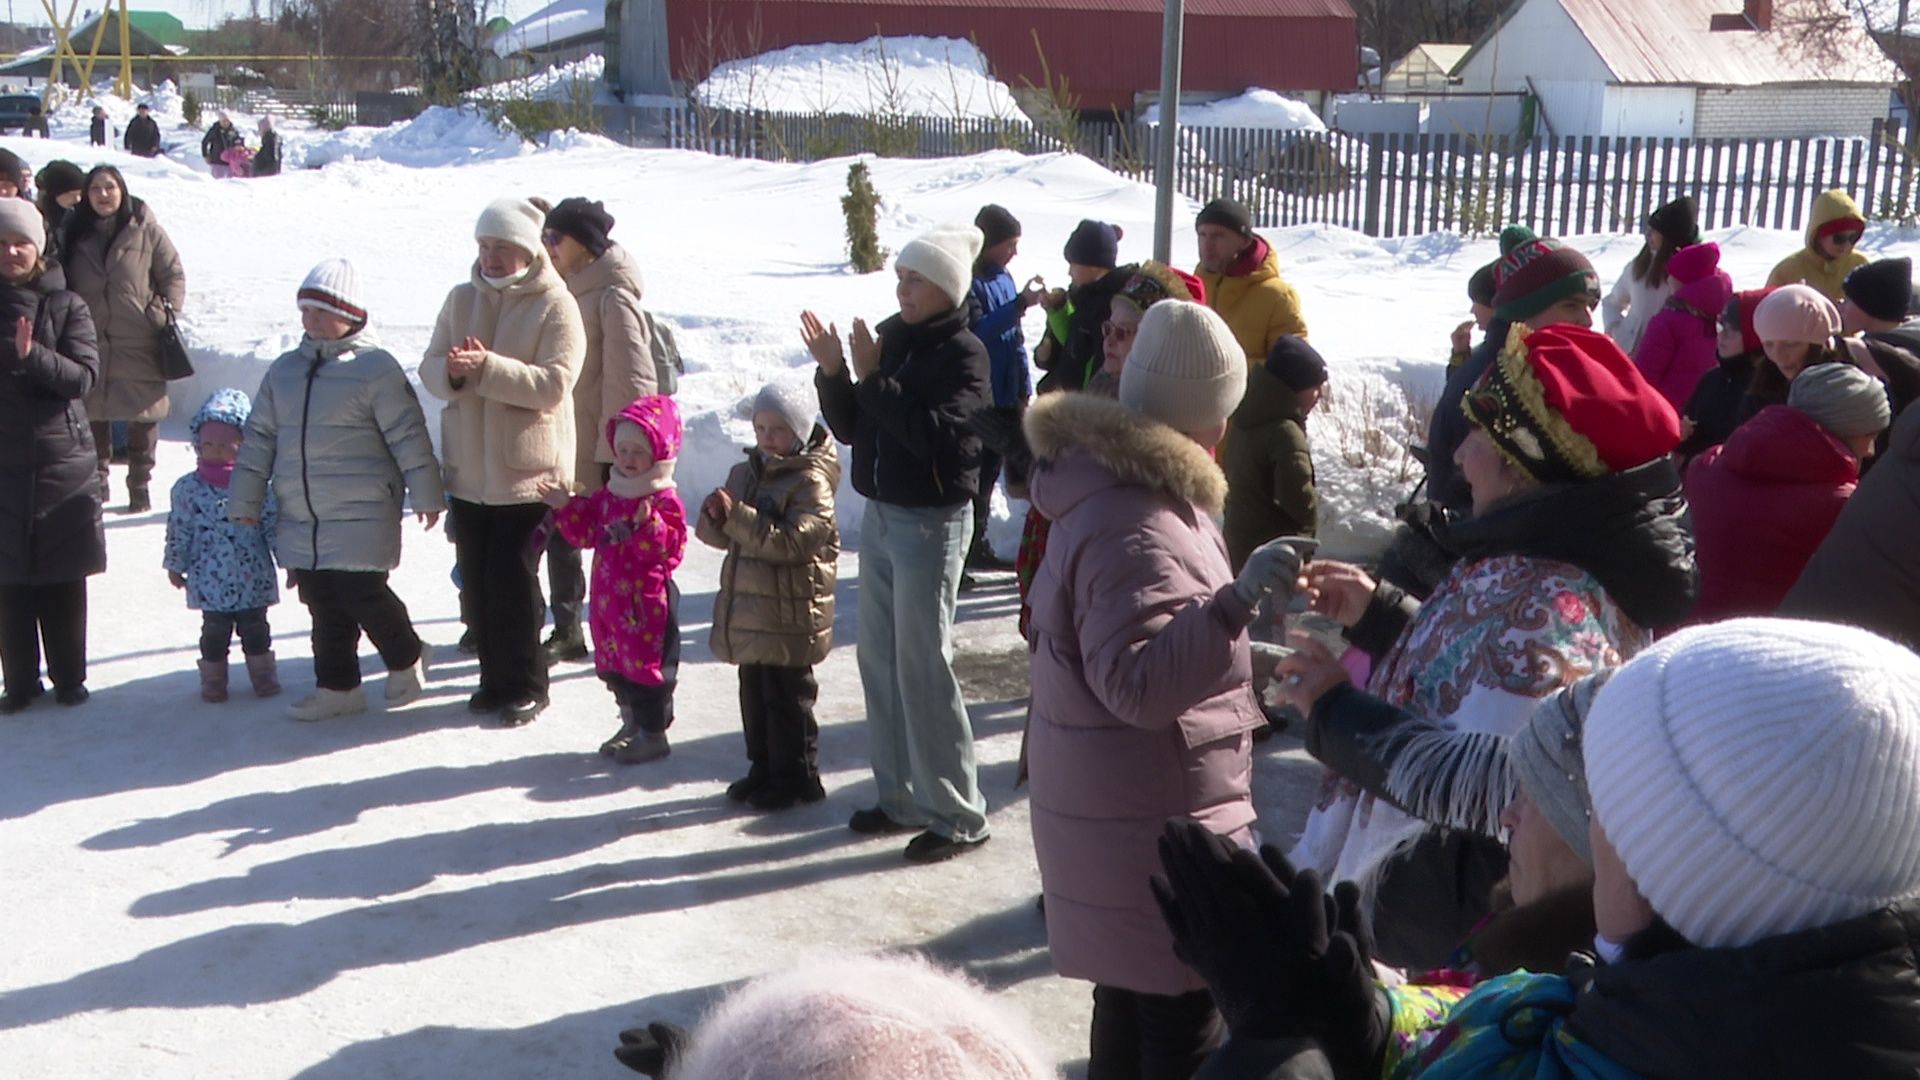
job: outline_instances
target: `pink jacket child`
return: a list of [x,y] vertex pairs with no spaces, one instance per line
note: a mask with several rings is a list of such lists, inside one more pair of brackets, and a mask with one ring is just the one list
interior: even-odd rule
[[683,557],[688,532],[685,509],[674,486],[673,471],[682,443],[681,419],[673,399],[663,395],[649,395],[632,402],[607,427],[615,458],[607,486],[586,496],[571,497],[558,488],[547,493],[546,502],[555,507],[554,526],[575,547],[593,550],[590,615],[596,669],[620,706],[622,729],[600,749],[625,764],[655,760],[669,753],[665,732],[673,720],[673,696],[679,661],[678,591],[671,576]]
[[1060,975],[1140,993],[1178,996],[1206,985],[1174,952],[1173,940],[1147,884],[1159,867],[1158,840],[1169,817],[1194,816],[1212,831],[1247,845],[1255,814],[1250,792],[1252,732],[1265,722],[1251,691],[1252,663],[1246,630],[1253,611],[1237,593],[1216,516],[1224,503],[1226,480],[1206,450],[1190,439],[1117,403],[1083,393],[1036,398],[1024,422],[1037,464],[1030,483],[1033,503],[1052,523],[1047,550],[1029,593],[1032,691],[1029,743],[1032,833],[1042,877],[1050,952]]
[[1718,268],[1720,251],[1716,243],[1707,242],[1678,249],[1670,258],[1667,271],[1677,285],[1666,305],[1650,319],[1634,355],[1634,362],[1649,383],[1678,411],[1684,411],[1700,379],[1718,365],[1716,342],[1719,316],[1734,295],[1731,276]]

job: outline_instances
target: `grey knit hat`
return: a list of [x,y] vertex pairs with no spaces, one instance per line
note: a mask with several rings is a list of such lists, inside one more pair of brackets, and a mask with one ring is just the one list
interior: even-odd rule
[[753,413],[770,412],[780,415],[804,447],[813,433],[818,413],[817,398],[810,382],[804,383],[792,380],[777,380],[768,383],[757,394],[753,402]]
[[1608,668],[1554,692],[1536,706],[1528,723],[1507,741],[1507,757],[1520,786],[1561,837],[1589,866],[1592,862],[1589,828],[1591,802],[1586,783],[1582,741],[1583,723],[1596,695],[1613,671]]
[[1831,434],[1842,439],[1878,434],[1890,425],[1891,411],[1886,389],[1877,379],[1858,368],[1846,363],[1823,363],[1806,368],[1792,381],[1787,403],[1810,416]]

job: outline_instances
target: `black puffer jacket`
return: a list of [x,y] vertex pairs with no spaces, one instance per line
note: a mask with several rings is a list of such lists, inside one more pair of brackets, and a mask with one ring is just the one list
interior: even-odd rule
[[896,315],[875,328],[883,351],[876,373],[855,385],[848,366],[835,376],[817,372],[816,384],[823,414],[836,439],[852,447],[852,484],[864,496],[901,507],[953,507],[972,500],[978,487],[982,442],[970,423],[975,413],[990,405],[990,362],[984,345],[968,330],[965,307],[919,324],[908,324]]
[[1693,531],[1679,473],[1666,456],[1639,467],[1578,484],[1543,486],[1475,517],[1446,522],[1435,529],[1440,543],[1459,559],[1474,560],[1510,553],[1569,563],[1593,575],[1627,616],[1642,628],[1661,629],[1682,621],[1700,592]]
[[33,319],[34,345],[26,357],[15,356],[11,330],[0,336],[0,584],[47,584],[77,580],[104,571],[106,554],[95,449],[82,400],[97,380],[99,368],[93,324],[86,303],[77,295],[57,288],[44,277],[27,286],[0,286],[0,325],[10,326],[23,315]]
[[1694,1080],[1706,1077],[1738,1077],[1742,1080],[1803,1080],[1817,1076],[1857,1080],[1908,1080],[1920,1074],[1920,971],[1916,971],[1916,952],[1920,952],[1920,901],[1906,901],[1861,918],[1820,929],[1775,937],[1738,949],[1687,950],[1572,974],[1581,990],[1568,1024],[1572,1033],[1648,1080]]

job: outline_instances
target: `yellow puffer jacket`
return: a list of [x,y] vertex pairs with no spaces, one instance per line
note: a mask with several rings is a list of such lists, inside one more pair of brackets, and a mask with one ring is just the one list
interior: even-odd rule
[[736,501],[725,522],[715,522],[703,513],[697,515],[696,536],[708,545],[727,551],[715,600],[710,641],[712,653],[723,662],[800,667],[824,661],[831,647],[839,539],[834,510],[834,494],[842,474],[836,445],[824,428],[817,425],[805,449],[791,456],[767,460],[756,450],[732,470],[725,485]]
[[1769,275],[1767,286],[1774,287],[1803,282],[1821,292],[1837,303],[1843,297],[1842,284],[1852,271],[1871,261],[1856,249],[1837,259],[1828,259],[1814,248],[1819,229],[1831,222],[1846,219],[1865,222],[1858,204],[1843,191],[1833,190],[1818,196],[1805,235],[1805,247],[1780,262]]
[[1307,330],[1297,292],[1280,277],[1277,257],[1269,246],[1260,265],[1249,274],[1240,277],[1212,273],[1197,267],[1195,272],[1205,285],[1208,305],[1225,319],[1252,365],[1263,364],[1274,341],[1284,335],[1307,336]]

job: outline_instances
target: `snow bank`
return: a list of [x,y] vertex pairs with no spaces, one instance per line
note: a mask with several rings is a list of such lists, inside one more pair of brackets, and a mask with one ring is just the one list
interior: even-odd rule
[[971,42],[960,38],[875,37],[859,43],[798,45],[719,65],[695,91],[700,100],[719,107],[809,114],[828,113],[1030,121],[1017,105],[1008,86],[991,76],[986,59]]
[[[1266,89],[1253,88],[1236,97],[1190,106],[1183,104],[1179,112],[1179,121],[1182,126],[1261,129],[1288,131],[1323,132],[1327,130],[1325,123],[1305,103]],[[1159,123],[1159,108],[1156,103],[1144,110],[1140,119],[1149,124]]]

